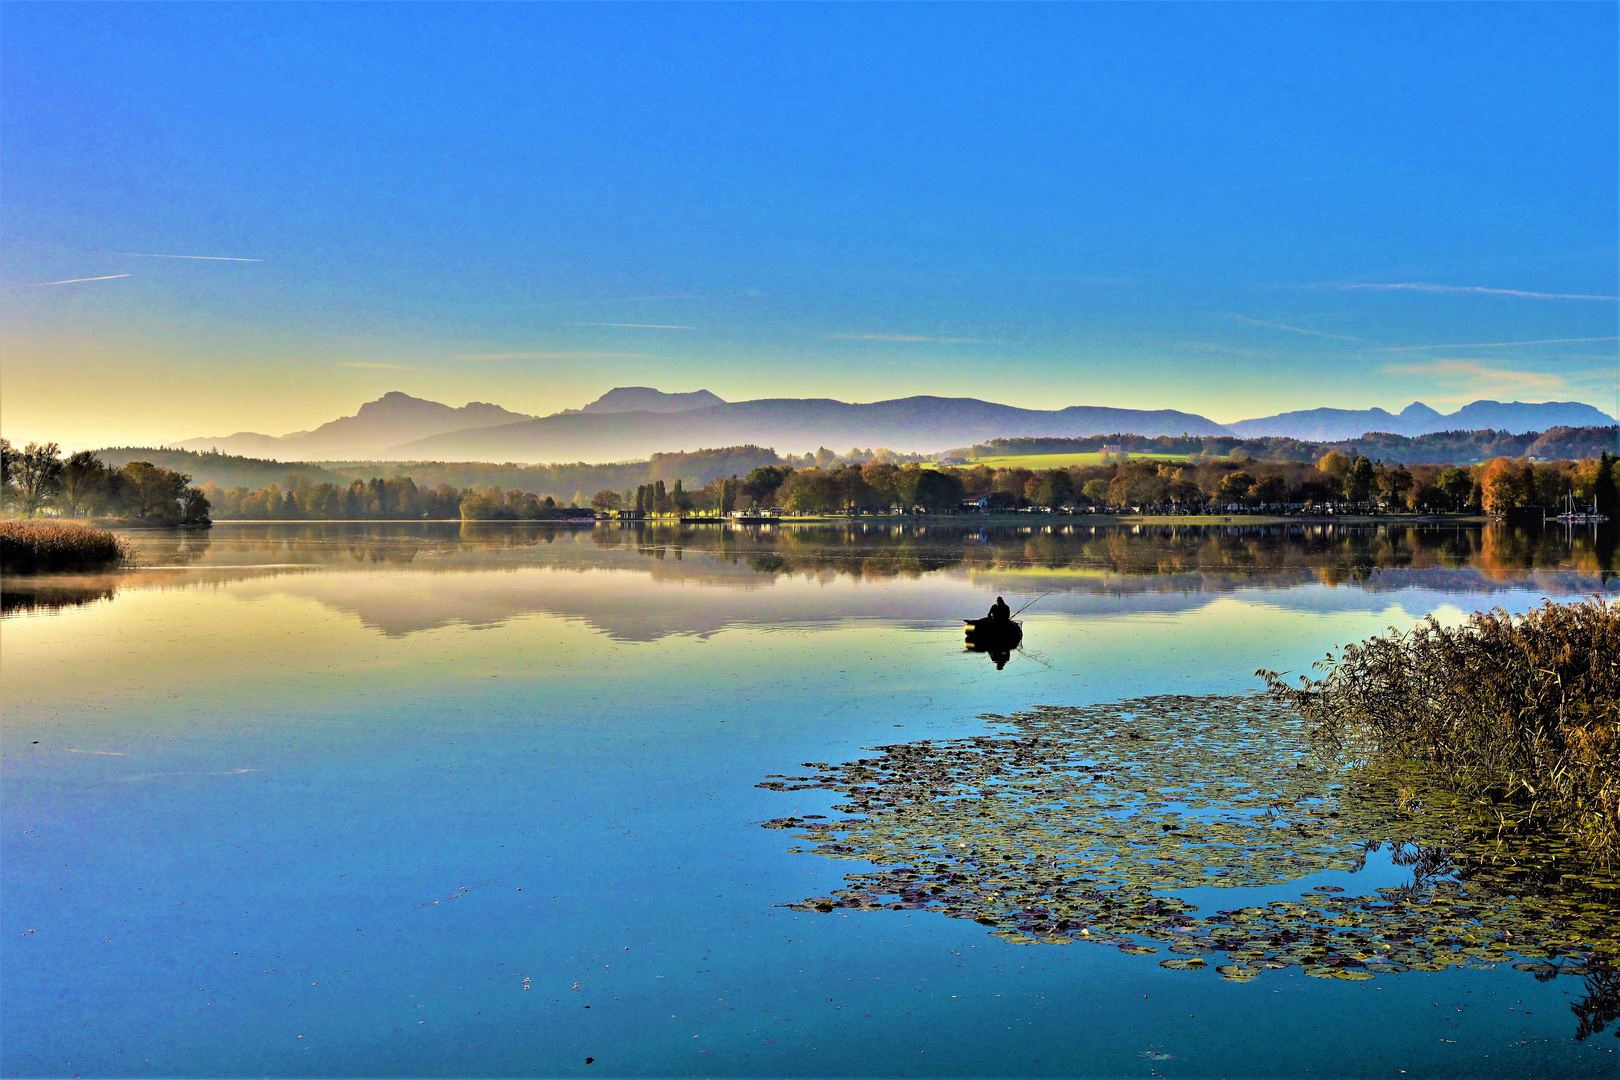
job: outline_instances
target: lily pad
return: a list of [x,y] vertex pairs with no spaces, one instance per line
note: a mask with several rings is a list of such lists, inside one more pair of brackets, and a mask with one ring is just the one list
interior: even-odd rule
[[[802,911],[922,909],[980,922],[999,937],[1033,947],[1090,940],[1140,955],[1165,947],[1177,955],[1161,965],[1182,971],[1206,965],[1203,956],[1225,954],[1250,972],[1297,966],[1314,976],[1363,981],[1377,972],[1432,971],[1534,958],[1533,973],[1612,972],[1620,959],[1620,891],[1598,885],[1613,878],[1580,861],[1579,847],[1550,826],[1508,806],[1480,807],[1413,763],[1361,760],[1353,747],[1318,746],[1296,712],[1261,696],[1165,696],[1082,707],[1043,706],[1009,716],[987,715],[982,735],[875,746],[871,756],[840,765],[812,763],[818,775],[768,778],[759,786],[777,790],[819,789],[836,793],[841,819],[776,818],[765,827],[799,829],[803,850],[863,864],[834,895],[791,904]],[[1337,886],[1314,887],[1296,899],[1203,912],[1175,895],[1191,887],[1278,887],[1323,871],[1355,872],[1380,849],[1412,875],[1406,885],[1356,895]]]

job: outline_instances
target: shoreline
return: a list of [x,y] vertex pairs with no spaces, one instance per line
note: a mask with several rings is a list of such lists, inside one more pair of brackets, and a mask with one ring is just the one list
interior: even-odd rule
[[[1400,524],[1489,524],[1498,520],[1482,514],[1351,514],[1289,515],[1261,514],[1185,515],[1110,514],[1012,514],[827,515],[817,514],[787,516],[768,522],[682,521],[673,516],[632,519],[469,519],[453,518],[407,519],[366,518],[356,519],[215,519],[211,525],[384,524],[453,524],[487,526],[554,526],[587,527],[648,525],[681,525],[687,527],[758,527],[762,525],[917,524],[976,526],[983,525],[1155,525]],[[200,526],[140,525],[94,521],[103,528],[126,530],[192,528]]]

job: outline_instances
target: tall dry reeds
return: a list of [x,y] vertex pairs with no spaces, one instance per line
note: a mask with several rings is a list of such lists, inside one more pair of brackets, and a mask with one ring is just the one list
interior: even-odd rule
[[1307,713],[1327,740],[1363,743],[1371,752],[1434,763],[1469,794],[1496,802],[1510,801],[1567,825],[1603,862],[1620,861],[1620,601],[1592,598],[1576,604],[1546,604],[1518,618],[1504,611],[1476,612],[1463,626],[1447,629],[1431,616],[1415,628],[1347,646],[1339,659],[1322,661],[1325,677],[1289,687],[1275,672],[1261,671],[1271,693]]
[[115,566],[132,558],[127,545],[113,533],[83,524],[36,520],[0,521],[0,570],[7,575],[96,571]]

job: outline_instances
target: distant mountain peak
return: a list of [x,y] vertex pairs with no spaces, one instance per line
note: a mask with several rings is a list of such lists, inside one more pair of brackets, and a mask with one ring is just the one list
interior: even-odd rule
[[1414,402],[1397,414],[1404,420],[1411,422],[1425,422],[1439,419],[1444,415],[1421,402]]
[[354,415],[328,422],[311,431],[294,432],[278,438],[243,432],[224,439],[207,438],[188,440],[180,444],[185,449],[205,449],[214,445],[231,452],[272,457],[284,460],[376,457],[393,445],[455,430],[471,430],[530,419],[529,415],[513,412],[492,404],[473,402],[459,408],[392,390],[377,399],[361,404]]
[[1450,414],[1443,414],[1418,401],[1411,404],[1397,416],[1379,408],[1356,410],[1326,408],[1291,412],[1228,424],[1228,428],[1246,438],[1281,436],[1307,440],[1332,441],[1354,439],[1374,431],[1413,437],[1448,430],[1505,430],[1517,433],[1547,430],[1554,427],[1612,426],[1616,420],[1595,408],[1580,402],[1506,403],[1479,399]]
[[727,402],[705,389],[682,393],[667,393],[650,387],[633,386],[615,388],[583,407],[581,412],[594,414],[632,412],[676,413],[722,405]]

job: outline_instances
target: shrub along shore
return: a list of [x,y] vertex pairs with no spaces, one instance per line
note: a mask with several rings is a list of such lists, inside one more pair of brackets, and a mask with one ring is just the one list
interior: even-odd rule
[[1288,686],[1276,672],[1260,671],[1271,693],[1303,711],[1329,743],[1359,747],[1377,755],[1431,763],[1464,793],[1499,808],[1553,821],[1570,831],[1596,859],[1611,866],[1620,860],[1620,601],[1595,598],[1576,604],[1549,603],[1518,618],[1503,611],[1477,612],[1462,626],[1447,629],[1431,616],[1415,628],[1347,646],[1336,663],[1331,656],[1318,666],[1327,673],[1318,681],[1303,676],[1299,688]]
[[130,561],[131,555],[125,543],[113,533],[84,524],[45,520],[21,521],[0,521],[0,571],[9,574],[92,572],[111,568]]

